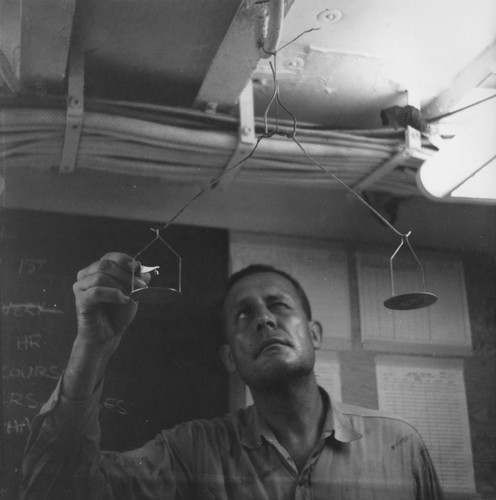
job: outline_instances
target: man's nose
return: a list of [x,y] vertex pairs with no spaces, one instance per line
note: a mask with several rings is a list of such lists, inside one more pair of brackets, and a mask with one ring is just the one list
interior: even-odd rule
[[268,309],[264,308],[259,311],[257,319],[257,330],[260,331],[265,328],[275,329],[277,325],[277,322],[273,314]]

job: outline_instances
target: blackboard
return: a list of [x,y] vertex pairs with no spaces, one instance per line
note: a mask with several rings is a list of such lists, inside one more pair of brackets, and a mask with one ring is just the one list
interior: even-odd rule
[[[21,211],[3,210],[0,214],[0,266],[2,405],[3,432],[0,436],[1,461],[0,499],[16,500],[23,452],[33,418],[52,391],[65,366],[76,332],[76,323],[72,286],[78,271],[110,251],[120,251],[134,255],[155,236],[149,229],[159,227],[158,223]],[[221,338],[216,318],[212,313],[227,279],[228,259],[228,236],[225,230],[173,225],[160,235],[182,258],[182,296],[165,305],[141,305],[136,319],[110,364],[101,401],[102,448],[121,450],[138,447],[160,430],[189,419],[219,415],[227,411],[228,403],[227,377],[217,354]],[[172,263],[170,279],[175,280]]]

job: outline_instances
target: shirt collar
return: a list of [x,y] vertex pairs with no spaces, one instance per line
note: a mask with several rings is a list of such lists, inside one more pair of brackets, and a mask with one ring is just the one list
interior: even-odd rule
[[[333,401],[325,390],[319,387],[326,409],[326,416],[323,428],[322,435],[324,439],[332,436],[339,442],[346,443],[359,439],[363,436],[354,429],[350,420],[342,411],[340,403]],[[254,405],[246,408],[246,419],[243,427],[241,441],[243,445],[252,448],[258,448],[262,446],[262,438],[272,439],[274,436],[272,431],[264,419]]]
[[326,438],[333,435],[336,440],[343,443],[347,443],[361,438],[362,434],[355,430],[349,417],[344,414],[342,410],[341,404],[331,399],[328,393],[323,388],[319,387],[324,403],[327,407],[327,411],[322,433],[322,437]]

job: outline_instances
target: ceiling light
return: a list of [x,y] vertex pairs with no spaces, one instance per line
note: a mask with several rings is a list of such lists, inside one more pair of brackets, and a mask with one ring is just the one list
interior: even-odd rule
[[440,201],[483,203],[496,204],[496,99],[490,99],[474,107],[472,117],[452,139],[445,140],[440,150],[422,165],[418,172],[417,181],[420,189],[427,197]]

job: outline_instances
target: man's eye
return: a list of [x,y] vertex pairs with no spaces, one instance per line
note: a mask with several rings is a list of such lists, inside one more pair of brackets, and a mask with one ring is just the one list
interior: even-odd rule
[[287,303],[283,302],[275,302],[271,304],[272,309],[289,309],[289,305]]
[[236,315],[236,320],[239,321],[245,320],[249,315],[249,311],[245,310],[240,310]]

